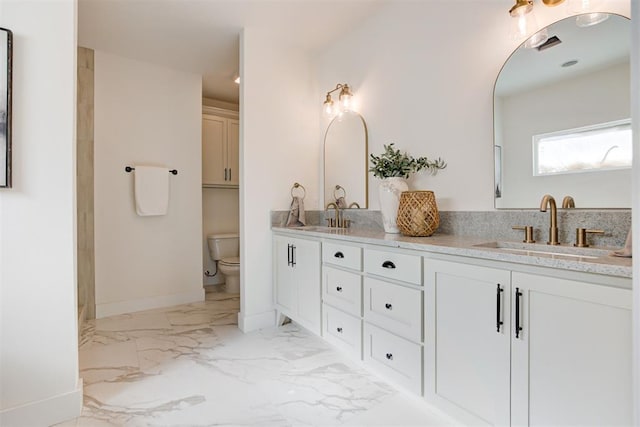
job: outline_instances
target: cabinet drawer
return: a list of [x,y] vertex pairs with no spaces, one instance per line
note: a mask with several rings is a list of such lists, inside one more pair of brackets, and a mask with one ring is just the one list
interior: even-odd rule
[[338,243],[325,242],[323,245],[323,262],[359,271],[362,271],[362,248]]
[[364,322],[364,361],[386,376],[391,380],[417,394],[422,395],[422,347],[418,344],[413,343],[390,333],[366,322]]
[[359,317],[362,315],[362,304],[361,300],[362,296],[362,277],[358,274],[332,268],[324,266],[323,269],[323,300],[328,303],[342,310]]
[[360,318],[352,316],[325,304],[323,306],[323,335],[326,340],[336,346],[346,351],[361,360],[362,356],[362,323]]
[[365,278],[364,285],[364,319],[378,326],[416,342],[422,342],[422,291],[401,286],[370,278]]
[[420,255],[414,255],[369,249],[365,249],[364,260],[364,264],[365,272],[389,278],[407,282],[418,285],[422,285],[422,264]]

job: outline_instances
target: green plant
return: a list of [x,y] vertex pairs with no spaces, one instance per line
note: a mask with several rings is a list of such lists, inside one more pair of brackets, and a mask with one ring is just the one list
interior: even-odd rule
[[375,177],[382,178],[398,177],[409,178],[410,174],[425,169],[432,175],[436,174],[438,170],[446,168],[447,164],[440,158],[434,160],[430,160],[426,157],[414,158],[406,153],[402,153],[398,150],[394,149],[394,142],[388,145],[384,145],[385,152],[379,156],[372,154],[370,155],[371,165],[369,171],[373,173]]

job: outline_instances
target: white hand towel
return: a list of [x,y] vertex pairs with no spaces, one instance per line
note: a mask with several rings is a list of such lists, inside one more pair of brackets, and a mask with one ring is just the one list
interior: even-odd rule
[[149,216],[164,215],[167,213],[169,198],[169,171],[167,167],[144,166],[135,165],[134,177],[134,188],[136,212],[139,216]]

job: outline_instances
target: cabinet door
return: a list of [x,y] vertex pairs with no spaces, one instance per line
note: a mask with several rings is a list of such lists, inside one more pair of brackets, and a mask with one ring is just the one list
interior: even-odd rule
[[510,346],[509,325],[510,271],[442,261],[425,259],[425,398],[469,423],[476,424],[509,425],[510,375]]
[[274,276],[275,284],[275,300],[278,307],[284,314],[290,317],[294,316],[297,311],[297,292],[293,275],[294,269],[292,265],[292,244],[290,240],[280,236],[274,236],[274,268],[275,272]]
[[227,138],[227,130],[226,119],[213,116],[204,115],[202,121],[202,181],[204,185],[219,184],[227,184],[225,175],[226,159],[225,146]]
[[294,279],[297,290],[297,301],[298,311],[296,320],[305,327],[316,334],[320,335],[322,322],[321,315],[321,276],[320,267],[321,263],[320,242],[300,239],[291,239],[294,246]]
[[239,185],[239,120],[230,119],[228,120],[227,137],[227,166],[228,170],[227,183],[233,185]]
[[[632,425],[631,342],[631,291],[561,279],[514,272],[512,279],[513,293],[517,289],[522,295],[518,297],[519,319],[513,318],[515,328],[518,322],[522,328],[517,339],[512,329],[512,421],[514,425],[608,425]],[[517,300],[512,295],[515,313]]]

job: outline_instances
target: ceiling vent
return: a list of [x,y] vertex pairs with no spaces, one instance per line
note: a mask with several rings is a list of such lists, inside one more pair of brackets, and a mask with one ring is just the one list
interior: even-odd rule
[[544,43],[536,48],[538,51],[542,51],[555,46],[563,42],[556,36],[552,36],[547,39]]

